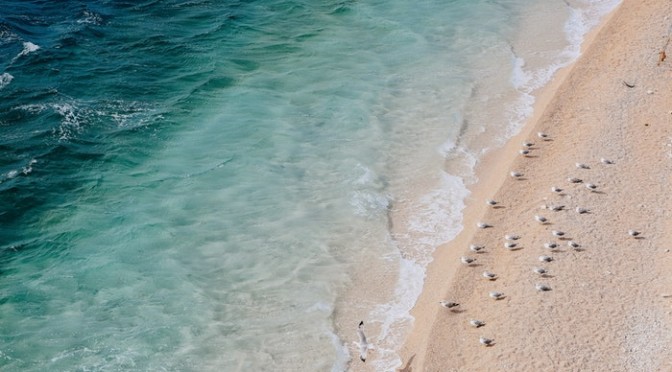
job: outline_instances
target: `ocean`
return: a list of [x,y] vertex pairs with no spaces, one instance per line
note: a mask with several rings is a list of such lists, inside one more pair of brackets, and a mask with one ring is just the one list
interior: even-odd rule
[[0,370],[9,371],[341,371],[358,366],[355,327],[363,319],[369,340],[375,345],[366,364],[379,371],[392,371],[402,364],[397,352],[413,322],[409,312],[422,289],[422,281],[433,251],[459,233],[468,187],[479,179],[473,170],[483,156],[518,132],[532,112],[536,92],[550,82],[555,72],[578,58],[583,37],[619,0],[423,0],[419,1],[291,0],[222,1],[192,0],[88,1],[0,0]]

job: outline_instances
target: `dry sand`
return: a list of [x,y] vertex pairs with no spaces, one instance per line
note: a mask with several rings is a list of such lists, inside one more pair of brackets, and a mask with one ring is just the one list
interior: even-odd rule
[[[557,78],[550,97],[536,105],[539,113],[519,136],[484,162],[465,215],[465,229],[453,242],[436,250],[435,261],[430,265],[424,291],[414,310],[415,326],[402,352],[405,371],[672,371],[672,256],[672,47],[670,40],[672,25],[672,0],[625,0],[592,38],[579,61]],[[520,250],[510,251],[504,248],[504,234],[518,233]],[[575,252],[564,240],[552,236],[551,230],[562,230],[584,250]],[[535,142],[529,158],[518,155],[522,139]],[[460,312],[452,312],[437,305],[443,299],[460,302]],[[467,250],[470,243],[486,245],[486,253],[475,254]],[[469,267],[459,263],[460,256],[477,257],[477,265]],[[546,267],[551,275],[544,279],[532,271],[534,267]],[[501,291],[507,296],[498,302],[488,297],[488,291]],[[496,281],[487,281],[481,275],[485,269],[500,275]],[[478,343],[480,335],[494,339],[494,346],[486,347]],[[487,197],[500,201],[502,208],[489,208],[484,202]],[[468,325],[470,319],[481,319],[488,324],[477,329]],[[558,242],[559,248],[553,252],[543,247],[544,242]],[[554,262],[542,263],[537,260],[542,253],[554,257]],[[550,134],[551,141],[541,141],[535,134],[540,131]],[[551,291],[540,292],[535,289],[537,283],[549,284]],[[628,236],[628,229],[642,231],[641,240]],[[523,179],[515,180],[508,175],[512,169],[524,174]],[[543,225],[534,220],[535,214],[547,217],[550,223]],[[540,208],[545,205],[565,206],[560,212]],[[481,230],[474,226],[480,220],[494,225]],[[659,63],[659,52],[666,51],[671,57]],[[567,177],[580,177],[584,183],[568,183]],[[596,193],[585,188],[586,182],[598,185]],[[566,190],[561,195],[551,192],[552,185]],[[578,214],[575,207],[589,208],[592,213]],[[576,169],[576,162],[586,163],[591,169]],[[601,157],[615,161],[612,165],[600,163]]]

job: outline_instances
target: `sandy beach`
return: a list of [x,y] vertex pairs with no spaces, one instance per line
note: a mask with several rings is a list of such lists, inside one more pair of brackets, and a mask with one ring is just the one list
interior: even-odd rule
[[[672,180],[672,51],[670,45],[672,2],[657,0],[625,0],[590,37],[579,60],[556,77],[539,98],[533,119],[507,146],[490,154],[479,167],[479,183],[473,188],[465,215],[465,228],[454,241],[437,249],[434,262],[430,265],[423,293],[414,309],[415,325],[402,351],[405,371],[570,371],[672,371],[672,276],[668,275],[672,265],[672,201],[669,196]],[[519,235],[515,249],[505,248],[506,234]],[[460,303],[454,311],[439,306],[440,299]],[[519,154],[523,141],[534,142],[527,157]],[[469,267],[459,262],[462,255],[477,259]],[[475,253],[468,249],[471,244],[486,246],[483,252]],[[486,280],[482,275],[485,270],[497,274],[496,280]],[[494,290],[505,295],[497,301],[487,295]],[[476,329],[468,323],[476,318],[486,324]],[[490,347],[479,343],[480,336],[494,340]],[[498,201],[496,208],[486,205],[487,198]],[[545,268],[549,274],[541,276],[532,269]],[[539,262],[542,254],[553,258],[551,262]],[[547,218],[547,223],[536,222],[535,215]],[[483,229],[476,226],[479,221],[493,226]],[[550,290],[538,291],[537,284],[546,285]],[[510,171],[520,172],[522,177],[510,177]],[[549,135],[545,140],[537,136],[538,131]],[[565,236],[554,236],[552,231],[563,231]],[[577,208],[587,208],[588,213],[577,213]],[[629,230],[642,232],[633,238]],[[570,247],[570,240],[580,247]],[[574,184],[569,178],[582,180]]]

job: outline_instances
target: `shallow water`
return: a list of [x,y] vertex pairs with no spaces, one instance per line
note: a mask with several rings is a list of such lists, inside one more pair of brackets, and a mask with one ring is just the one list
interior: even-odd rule
[[[420,290],[424,269],[437,245],[453,237],[461,229],[461,211],[479,156],[517,131],[531,111],[534,91],[548,82],[551,72],[575,58],[583,29],[614,1],[564,3],[527,0],[424,2],[285,1],[200,1],[87,2],[4,1],[0,18],[0,300],[0,366],[4,370],[341,370],[347,368],[351,346],[343,324],[362,316],[378,331],[370,336],[379,346],[371,361],[378,370],[389,370],[399,362],[395,352],[410,321],[408,312]],[[352,292],[364,272],[384,274],[390,280]],[[560,42],[534,43],[538,28]]]

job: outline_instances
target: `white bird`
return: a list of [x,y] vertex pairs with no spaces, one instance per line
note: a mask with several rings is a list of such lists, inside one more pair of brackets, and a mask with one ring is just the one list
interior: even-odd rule
[[439,302],[440,305],[446,308],[450,309],[454,309],[460,305],[461,304],[451,301],[450,301],[443,300]]
[[567,179],[568,182],[573,183],[579,183],[583,182],[583,180],[578,178],[572,177],[571,177]]
[[516,247],[517,245],[518,244],[513,242],[507,241],[505,242],[504,243],[504,247],[508,249],[512,249]]
[[590,210],[586,208],[578,207],[575,209],[577,213],[581,214],[585,214],[590,212]]
[[469,321],[469,324],[474,327],[477,328],[484,326],[485,326],[486,323],[480,320],[479,320],[474,319]]
[[538,291],[550,291],[551,289],[551,287],[547,285],[543,284],[536,284],[535,287]]
[[511,171],[510,174],[511,177],[515,178],[519,178],[523,176],[523,174],[519,172],[515,171]]
[[546,242],[548,243],[544,243],[544,247],[548,249],[555,249],[559,246],[554,242]]
[[552,230],[551,232],[553,236],[560,237],[561,237],[565,236],[565,232],[557,230]]
[[478,253],[482,251],[485,247],[486,246],[481,245],[471,244],[469,248],[472,251]]
[[482,222],[478,222],[477,225],[477,227],[483,229],[492,227],[492,225]]
[[544,217],[539,215],[535,215],[535,220],[540,223],[544,224],[548,222],[547,218]]
[[486,272],[483,272],[482,276],[487,279],[492,281],[497,279],[497,275],[494,273],[488,271],[484,271]]
[[628,233],[631,237],[638,237],[641,233],[641,232],[634,230],[629,230]]
[[522,144],[524,147],[529,148],[535,145],[534,144],[534,143],[527,141],[523,142]]
[[552,211],[560,211],[564,210],[565,205],[549,205],[551,206],[547,206],[547,210],[548,209]]
[[476,261],[476,259],[474,258],[464,256],[462,257],[461,258],[461,262],[466,265],[470,265]]
[[499,203],[498,202],[492,199],[487,199],[486,202],[486,204],[491,206],[495,206]]
[[549,256],[543,255],[542,256],[538,256],[540,257],[538,258],[540,262],[552,262],[553,260],[553,258]]
[[580,248],[580,246],[579,244],[575,242],[570,240],[570,241],[567,242],[567,245],[571,248],[575,249]]
[[525,156],[529,155],[530,151],[531,150],[525,149],[521,149],[520,151],[519,149],[519,154]]
[[545,268],[537,267],[535,267],[532,271],[542,276],[546,276],[546,275],[548,272]]
[[537,136],[543,140],[547,140],[549,139],[549,135],[543,132],[539,132],[538,131]]
[[587,165],[582,163],[578,163],[578,162],[574,165],[576,165],[576,168],[581,169],[589,169],[591,168]]
[[360,321],[357,331],[357,333],[359,337],[359,342],[355,344],[357,344],[359,348],[360,354],[360,361],[365,362],[367,358],[367,352],[369,349],[373,349],[373,346],[367,342],[366,337],[363,331],[363,327],[364,323],[363,321]]
[[479,342],[483,345],[488,347],[493,345],[495,340],[487,338],[483,337],[480,337]]
[[505,297],[504,293],[500,292],[492,291],[493,292],[489,292],[489,296],[494,299],[497,300],[503,299]]
[[520,236],[515,234],[507,234],[506,236],[505,234],[505,239],[508,240],[516,240],[520,239]]
[[609,164],[614,164],[614,162],[608,159],[603,158],[602,157],[600,161],[604,164],[611,165]]
[[563,189],[559,188],[554,186],[554,187],[551,188],[552,192],[557,193],[562,193]]
[[589,183],[585,185],[585,187],[592,191],[594,191],[598,188],[597,187],[595,184]]

